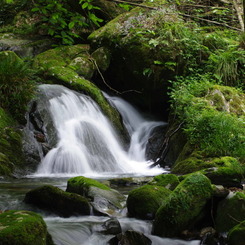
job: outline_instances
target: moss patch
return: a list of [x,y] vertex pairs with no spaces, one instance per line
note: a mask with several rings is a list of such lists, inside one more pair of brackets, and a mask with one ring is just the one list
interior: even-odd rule
[[162,186],[168,189],[172,190],[180,183],[178,177],[176,175],[172,174],[160,174],[162,175],[155,176],[153,180],[149,183],[147,184],[153,185]]
[[79,177],[74,177],[69,179],[67,183],[67,187],[66,191],[69,192],[76,193],[81,195],[85,195],[85,194],[89,189],[91,186],[96,187],[103,190],[109,190],[111,189],[107,186],[95,180],[81,176],[77,176]]
[[207,202],[212,196],[213,190],[211,183],[209,179],[203,175],[199,173],[194,173],[186,177],[175,189],[164,202],[157,212],[153,225],[153,234],[165,237],[175,237],[179,235],[185,229],[195,226],[195,222],[199,220],[203,215],[204,208]]
[[54,244],[48,237],[48,234],[46,225],[41,216],[33,212],[27,211],[21,211],[11,210],[0,214],[0,245],[8,244],[29,245],[31,244],[44,245]]

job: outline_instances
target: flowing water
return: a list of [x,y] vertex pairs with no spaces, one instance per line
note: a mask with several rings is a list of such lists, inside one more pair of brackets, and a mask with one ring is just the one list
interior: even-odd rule
[[[100,179],[128,176],[153,176],[167,171],[158,167],[150,168],[151,162],[147,161],[145,157],[145,150],[147,142],[152,130],[158,126],[164,125],[163,122],[147,120],[140,115],[130,104],[119,98],[106,96],[110,103],[116,107],[122,116],[126,128],[131,138],[130,146],[126,151],[121,144],[116,131],[97,105],[90,97],[77,93],[58,85],[41,85],[40,89],[47,98],[48,102],[47,111],[51,115],[58,138],[57,144],[44,158],[41,153],[42,160],[36,172],[31,175],[24,178],[9,181],[3,180],[0,183],[0,210],[17,209],[24,209],[36,211],[42,215],[54,240],[55,244],[60,245],[104,245],[114,236],[101,234],[102,224],[109,218],[98,216],[82,216],[66,218],[58,217],[27,205],[23,203],[24,196],[26,192],[32,189],[45,184],[51,184],[65,190],[68,177],[80,175]],[[130,229],[141,232],[151,239],[153,245],[197,245],[200,241],[185,241],[155,237],[151,235],[151,222],[126,217],[126,211],[122,210],[117,216],[123,231]]]

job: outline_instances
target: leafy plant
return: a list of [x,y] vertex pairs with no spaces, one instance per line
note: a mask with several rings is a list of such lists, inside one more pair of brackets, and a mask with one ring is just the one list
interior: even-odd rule
[[[68,0],[36,0],[34,4],[35,7],[31,10],[34,12],[38,12],[41,14],[43,23],[42,27],[47,30],[48,34],[61,41],[62,44],[66,45],[70,45],[74,43],[76,38],[79,38],[79,36],[76,32],[76,28],[81,27],[87,27],[93,24],[99,26],[103,20],[99,18],[95,15],[94,10],[98,10],[100,8],[93,5],[92,2],[94,0],[80,0],[79,3],[80,9],[74,11],[70,6]],[[84,12],[84,15],[81,15],[80,12]]]
[[14,55],[3,55],[6,57],[1,56],[0,59],[0,106],[5,109],[9,111],[16,120],[22,121],[27,107],[27,103],[31,100],[34,94],[35,87],[34,82],[31,78],[33,73],[30,69],[28,65],[16,56]]
[[243,82],[245,75],[245,52],[244,50],[240,50],[235,47],[231,47],[226,50],[221,50],[223,49],[218,50],[210,55],[209,57],[208,64],[216,75],[216,77],[220,80],[226,85],[231,86],[235,86],[239,87]]
[[214,85],[214,80],[211,79],[211,74],[200,75],[194,74],[193,76],[185,77],[179,77],[177,81],[173,85],[170,95],[172,107],[180,120],[184,122],[184,130],[190,142],[208,155],[215,156],[226,155],[244,158],[245,156],[245,122],[244,118],[236,116],[224,111],[217,111],[210,104],[206,98],[207,93]]

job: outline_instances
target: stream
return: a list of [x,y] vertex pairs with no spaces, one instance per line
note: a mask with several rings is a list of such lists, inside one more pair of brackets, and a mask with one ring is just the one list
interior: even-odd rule
[[[131,139],[128,149],[125,149],[120,142],[119,137],[110,122],[101,111],[98,105],[89,97],[70,90],[60,85],[40,85],[39,89],[46,102],[46,109],[52,119],[57,136],[57,144],[45,155],[40,151],[41,161],[36,172],[18,179],[4,180],[0,180],[0,211],[13,209],[18,210],[24,209],[34,211],[42,215],[53,238],[56,245],[105,245],[114,235],[105,235],[101,232],[103,223],[110,217],[102,216],[80,216],[65,218],[60,217],[25,204],[23,200],[26,192],[30,190],[46,184],[50,184],[65,190],[67,181],[70,177],[80,175],[96,179],[100,181],[105,181],[113,178],[154,176],[168,171],[159,167],[150,168],[151,162],[146,160],[145,153],[147,142],[153,129],[166,123],[145,118],[138,111],[125,101],[117,97],[111,97],[105,93],[105,96],[110,103],[117,108],[121,115],[125,126]],[[201,241],[185,241],[158,237],[151,235],[151,229],[152,225],[151,221],[140,220],[127,217],[127,210],[123,209],[117,214],[117,218],[120,223],[123,232],[127,230],[132,230],[140,232],[151,239],[153,245],[198,245]],[[127,195],[129,188],[120,187],[119,191]]]

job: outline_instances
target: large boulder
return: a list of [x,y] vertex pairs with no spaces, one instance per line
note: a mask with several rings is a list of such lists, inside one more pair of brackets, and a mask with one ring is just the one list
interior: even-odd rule
[[76,193],[90,199],[93,207],[96,214],[103,214],[110,215],[114,213],[123,208],[123,205],[126,199],[124,195],[120,194],[118,191],[111,189],[107,186],[95,180],[87,178],[82,176],[77,176],[79,177],[74,177],[68,180],[66,192]]
[[205,213],[205,206],[207,202],[211,197],[213,193],[213,189],[211,183],[209,179],[203,175],[199,173],[194,173],[186,177],[176,188],[168,197],[163,203],[161,207],[157,211],[155,219],[153,223],[153,234],[160,236],[167,237],[176,237],[180,235],[181,231],[191,228],[195,225],[197,221],[204,217]]
[[242,192],[230,193],[230,195],[228,195],[226,199],[220,202],[217,209],[217,213],[215,219],[216,230],[220,232],[226,232],[230,230],[233,227],[237,225],[244,220],[245,220],[245,193],[244,191]]
[[108,244],[113,245],[118,245],[116,244],[125,245],[151,245],[152,243],[152,241],[147,237],[143,234],[142,233],[131,230],[129,230],[123,233],[120,233],[110,240],[109,240]]
[[90,206],[88,200],[82,196],[72,193],[68,193],[56,187],[49,185],[45,185],[27,192],[25,196],[24,202],[34,205],[38,207],[52,212],[64,217],[68,217],[74,215],[90,215]]
[[[91,48],[87,45],[78,44],[73,46],[64,46],[49,50],[36,56],[34,60],[34,67],[40,69],[47,79],[51,79],[55,82],[63,85],[74,90],[81,92],[90,96],[100,107],[105,114],[111,121],[119,132],[123,135],[125,135],[124,128],[121,121],[119,113],[110,105],[103,95],[100,89],[94,84],[87,79],[91,78],[96,69],[101,69],[98,65],[100,65],[101,63],[102,69],[105,69],[104,62],[102,62],[98,59],[101,57],[105,60],[109,59],[106,49],[99,49],[100,55],[94,54],[95,59],[89,54]],[[104,53],[104,56],[101,54]],[[96,60],[97,56],[98,60]]]
[[152,185],[145,185],[141,187],[140,187],[129,192],[127,200],[127,205],[128,213],[130,216],[142,219],[153,219],[158,209],[169,195],[172,192],[162,186]]
[[237,225],[235,226],[229,231],[228,236],[228,243],[231,245],[244,245],[245,237],[245,220],[243,221]]
[[138,7],[134,8],[130,11],[123,13],[112,20],[102,27],[96,30],[88,37],[93,48],[106,47],[111,50],[112,60],[109,70],[106,74],[109,79],[110,86],[121,92],[128,91],[132,92],[125,94],[125,96],[145,109],[157,112],[159,106],[166,108],[165,103],[167,99],[164,95],[166,91],[166,84],[163,79],[173,75],[173,70],[164,67],[165,62],[172,60],[172,55],[160,51],[160,33],[165,22],[175,22],[179,19],[174,9],[174,5],[161,0],[155,1],[145,1],[142,7]]
[[46,224],[41,216],[33,212],[20,210],[11,210],[0,214],[0,245],[12,245],[16,244],[21,245],[28,245],[32,244],[39,245],[54,245],[52,239],[47,230]]

